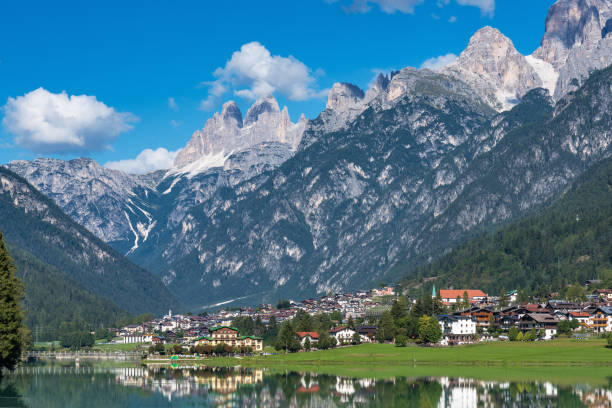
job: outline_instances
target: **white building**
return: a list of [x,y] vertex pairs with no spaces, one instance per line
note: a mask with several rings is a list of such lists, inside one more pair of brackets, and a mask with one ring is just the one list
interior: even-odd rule
[[353,330],[345,326],[341,326],[332,329],[329,331],[329,335],[335,338],[339,345],[345,343],[352,343],[353,337],[356,332]]
[[438,321],[440,325],[442,333],[442,337],[441,344],[445,345],[452,344],[461,344],[473,341],[473,337],[476,332],[477,325],[474,317],[470,316],[443,315],[438,317]]

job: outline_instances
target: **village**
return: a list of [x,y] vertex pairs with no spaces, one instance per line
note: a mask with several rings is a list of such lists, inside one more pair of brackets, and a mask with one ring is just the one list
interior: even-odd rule
[[[256,307],[229,308],[197,315],[174,314],[170,311],[165,316],[135,325],[129,325],[115,330],[116,338],[111,342],[149,345],[150,352],[163,352],[168,345],[173,345],[173,353],[191,352],[200,354],[262,353],[266,345],[274,346],[282,324],[300,316],[328,316],[331,323],[327,332],[293,329],[293,340],[299,347],[277,346],[277,350],[301,351],[374,342],[406,343],[399,335],[382,334],[383,316],[390,313],[398,299],[408,299],[395,288],[387,286],[371,290],[329,295],[316,299],[307,299],[299,302],[281,300],[277,305],[263,304]],[[478,289],[442,289],[437,292],[434,285],[431,296],[432,304],[438,303],[436,310],[445,312],[430,316],[437,323],[433,331],[438,333],[424,342],[430,345],[447,346],[489,341],[550,340],[562,334],[584,339],[590,335],[605,336],[612,332],[612,289],[597,289],[580,300],[551,299],[541,303],[518,302],[517,291],[509,291],[503,300],[498,296],[490,296]],[[406,314],[420,302],[416,299],[409,299],[402,307]],[[321,335],[326,336],[326,347],[318,347]],[[251,322],[246,327],[240,322]]]

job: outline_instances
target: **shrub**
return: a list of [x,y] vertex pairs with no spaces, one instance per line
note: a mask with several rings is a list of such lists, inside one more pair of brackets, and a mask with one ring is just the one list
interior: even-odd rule
[[395,343],[396,347],[406,347],[408,340],[407,336],[406,336],[402,334],[396,336]]

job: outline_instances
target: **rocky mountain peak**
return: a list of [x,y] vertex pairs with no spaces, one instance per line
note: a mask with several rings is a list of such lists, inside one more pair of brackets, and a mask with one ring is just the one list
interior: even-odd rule
[[544,85],[536,71],[523,55],[516,50],[511,40],[505,36],[497,29],[488,26],[479,30],[472,36],[466,49],[461,53],[456,62],[440,72],[457,76],[472,86],[483,99],[492,106],[500,110],[508,109],[518,103],[523,95],[529,90]]
[[264,142],[275,142],[286,143],[294,150],[298,145],[306,124],[305,119],[295,124],[291,122],[289,113],[286,107],[281,111],[277,101],[273,96],[267,96],[256,101],[248,110],[243,121],[241,112],[236,103],[231,101],[224,104],[221,113],[217,113],[207,121],[203,129],[195,131],[186,146],[179,153],[174,162],[174,168],[171,172],[186,172],[193,174],[201,172],[213,167],[223,166],[224,160],[232,153],[243,150]]
[[608,35],[612,28],[612,2],[608,0],[558,0],[549,10],[546,20],[546,31],[539,48],[534,52],[533,56],[550,63],[558,73],[558,77],[553,99],[558,100],[569,92],[577,89],[594,70],[602,69],[612,64],[612,36]]
[[546,20],[546,31],[541,46],[533,55],[544,60],[559,68],[565,63],[569,53],[572,48],[586,43],[598,41],[602,36],[602,22],[605,28],[605,22],[600,21],[601,16],[610,13],[610,6],[608,1],[596,0],[560,0],[550,7]]
[[276,114],[280,113],[280,109],[277,100],[272,96],[266,96],[256,101],[248,110],[244,120],[244,126],[248,126],[258,121],[260,115],[267,113]]
[[361,89],[355,85],[348,83],[335,83],[329,93],[326,108],[340,112],[345,112],[349,110],[354,109],[362,105],[362,101],[365,95]]
[[507,49],[511,47],[514,48],[512,41],[497,29],[493,27],[489,26],[485,26],[475,32],[469,40],[468,49],[472,47],[483,47],[494,48],[502,44],[504,44],[502,48]]
[[237,104],[233,101],[228,101],[223,105],[222,109],[221,116],[224,122],[230,121],[231,120],[235,120],[238,126],[238,127],[242,127],[242,113],[240,109]]

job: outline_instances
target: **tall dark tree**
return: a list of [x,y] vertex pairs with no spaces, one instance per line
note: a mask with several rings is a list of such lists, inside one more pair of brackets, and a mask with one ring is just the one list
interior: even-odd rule
[[23,325],[23,313],[19,304],[24,295],[24,289],[22,284],[15,275],[15,268],[12,260],[6,248],[3,237],[0,231],[0,371],[2,368],[13,369],[19,360],[23,348],[25,343],[26,334],[26,330]]

